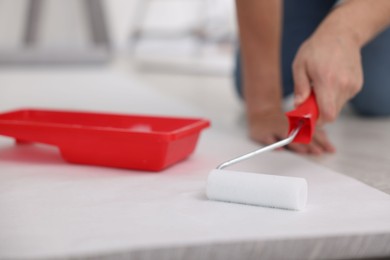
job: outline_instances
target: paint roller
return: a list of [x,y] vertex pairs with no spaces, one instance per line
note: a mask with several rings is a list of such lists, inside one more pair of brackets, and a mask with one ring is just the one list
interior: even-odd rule
[[257,173],[224,170],[225,168],[259,154],[279,148],[292,143],[302,143],[306,144],[310,143],[315,130],[316,121],[318,117],[318,108],[313,91],[308,99],[295,109],[287,113],[289,124],[289,130],[287,138],[275,143],[238,157],[221,164],[215,169],[210,172],[207,181],[206,196],[211,200],[245,204],[260,206],[294,210],[301,210],[305,208],[307,200],[307,183],[305,179],[296,177],[269,175]]

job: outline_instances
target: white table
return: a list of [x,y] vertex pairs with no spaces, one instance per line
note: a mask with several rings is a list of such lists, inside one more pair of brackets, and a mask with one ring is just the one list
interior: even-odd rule
[[0,76],[0,107],[1,111],[23,107],[39,107],[111,112],[191,116],[206,117],[212,120],[213,128],[203,132],[196,151],[190,158],[158,174],[108,168],[69,164],[64,162],[55,148],[39,145],[14,146],[12,139],[0,138],[0,258],[47,259],[71,259],[75,258],[102,259],[312,259],[324,258],[333,259],[390,255],[390,196],[351,178],[337,173],[292,154],[278,152],[266,154],[232,168],[247,171],[305,177],[309,184],[309,203],[306,211],[298,212],[208,201],[204,194],[205,182],[209,171],[221,162],[258,147],[246,138],[242,125],[203,108],[165,95],[127,76],[101,68],[81,72],[75,71],[8,71]]

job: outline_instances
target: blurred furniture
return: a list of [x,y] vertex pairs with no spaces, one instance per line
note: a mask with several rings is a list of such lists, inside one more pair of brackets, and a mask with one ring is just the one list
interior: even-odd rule
[[223,75],[230,74],[232,66],[232,54],[235,46],[236,36],[234,25],[234,6],[231,1],[207,0],[189,0],[185,1],[171,0],[137,0],[133,14],[132,27],[129,36],[131,50],[134,60],[139,68],[153,70],[191,73],[200,74]]
[[[108,30],[103,7],[101,0],[69,0],[65,1],[59,0],[1,0],[0,7],[4,14],[1,19],[4,27],[2,31],[0,38],[10,41],[10,38],[14,38],[11,43],[0,45],[0,64],[60,64],[83,63],[97,63],[106,62],[110,57],[110,48]],[[14,16],[6,15],[11,12],[17,15]]]

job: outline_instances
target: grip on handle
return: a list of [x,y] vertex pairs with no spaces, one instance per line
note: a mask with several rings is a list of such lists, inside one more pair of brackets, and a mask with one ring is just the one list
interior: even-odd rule
[[307,144],[311,142],[314,132],[315,132],[316,122],[318,118],[318,107],[313,90],[310,95],[306,101],[300,105],[295,109],[291,111],[286,113],[289,121],[289,133],[296,129],[301,121],[303,122],[303,126],[296,136],[293,142],[298,143],[302,143]]

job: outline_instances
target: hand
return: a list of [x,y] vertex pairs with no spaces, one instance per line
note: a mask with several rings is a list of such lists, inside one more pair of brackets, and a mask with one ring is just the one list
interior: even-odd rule
[[[256,141],[266,145],[272,144],[287,137],[288,131],[288,122],[286,117],[281,109],[275,108],[271,110],[249,115],[249,133],[251,138]],[[324,153],[334,153],[335,149],[329,140],[324,130],[319,128],[316,131],[310,144],[300,144],[292,143],[285,148],[302,154],[320,155]]]
[[315,92],[319,110],[319,124],[335,121],[345,103],[360,91],[363,83],[363,79],[360,50],[360,47],[351,39],[342,35],[336,35],[331,32],[324,30],[317,32],[302,45],[297,54],[293,63],[293,72],[295,88],[295,105],[301,104],[309,96],[312,86]]

